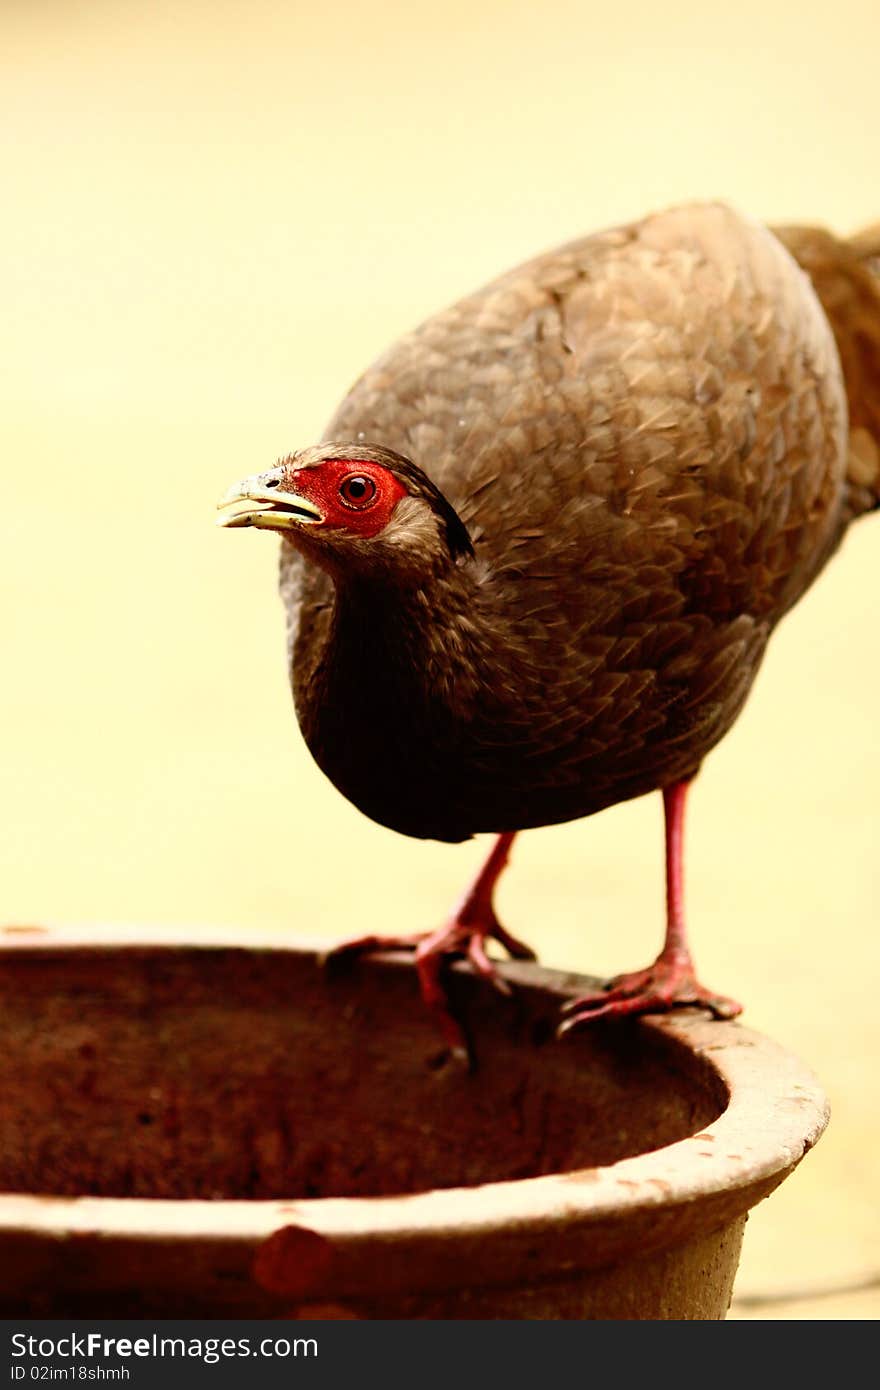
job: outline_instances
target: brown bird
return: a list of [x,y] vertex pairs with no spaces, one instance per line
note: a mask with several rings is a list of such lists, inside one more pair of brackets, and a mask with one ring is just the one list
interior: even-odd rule
[[343,794],[371,818],[407,835],[457,842],[483,831],[499,834],[486,865],[450,921],[436,933],[393,941],[367,936],[351,947],[413,946],[423,993],[453,1047],[462,1044],[441,984],[443,960],[462,954],[490,978],[487,937],[523,958],[533,953],[504,932],[493,910],[493,889],[517,831],[589,815],[620,801],[662,789],[666,816],[667,928],[664,948],[652,967],[611,980],[604,992],[571,1002],[562,1026],[698,1003],[729,1017],[740,1007],[698,984],[686,940],[682,893],[682,835],[686,787],[741,711],[775,625],[815,579],[855,517],[880,505],[880,227],[848,242],[811,228],[767,229],[718,204],[679,208],[571,243],[522,266],[433,318],[394,345],[356,382],[329,426],[326,440],[235,486],[223,501],[222,525],[263,527],[282,533],[281,588],[287,610],[292,683],[301,730],[317,763]]

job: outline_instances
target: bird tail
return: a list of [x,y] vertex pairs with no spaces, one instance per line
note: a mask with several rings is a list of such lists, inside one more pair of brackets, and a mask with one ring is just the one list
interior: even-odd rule
[[819,228],[785,227],[772,229],[810,277],[833,330],[842,364],[848,399],[850,428],[847,478],[849,511],[852,517],[880,507],[880,222],[845,240]]
[[876,222],[850,237],[849,244],[855,251],[862,261],[866,263],[873,273],[880,276],[880,222]]

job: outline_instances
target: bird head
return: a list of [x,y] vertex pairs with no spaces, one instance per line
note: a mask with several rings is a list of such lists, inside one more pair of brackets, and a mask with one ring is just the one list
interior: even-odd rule
[[473,554],[467,530],[450,503],[417,465],[390,449],[346,442],[332,442],[291,454],[267,472],[249,477],[234,485],[220,501],[218,524],[225,527],[252,527],[276,531],[311,560],[334,574],[393,566],[396,570],[431,569]]

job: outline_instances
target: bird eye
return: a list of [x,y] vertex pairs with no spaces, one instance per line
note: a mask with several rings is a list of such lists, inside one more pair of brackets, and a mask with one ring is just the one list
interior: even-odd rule
[[368,507],[375,500],[377,493],[377,488],[373,479],[365,475],[356,474],[346,477],[339,486],[339,496],[343,503],[350,508],[361,509]]

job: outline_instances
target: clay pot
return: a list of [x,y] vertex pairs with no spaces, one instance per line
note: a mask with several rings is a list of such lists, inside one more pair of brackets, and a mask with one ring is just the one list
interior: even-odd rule
[[472,1073],[445,1057],[419,1000],[411,965],[388,957],[328,971],[313,952],[219,936],[181,940],[169,930],[80,932],[7,927],[0,950],[0,1312],[4,1316],[274,1316],[381,1318],[722,1318],[729,1302],[746,1212],[789,1174],[826,1126],[826,1103],[810,1072],[776,1045],[740,1026],[686,1011],[666,1019],[595,1026],[560,1043],[552,1036],[560,997],[592,982],[519,964],[505,969],[516,993],[508,1000],[463,970],[453,972],[453,995],[473,1040],[477,1066]]

